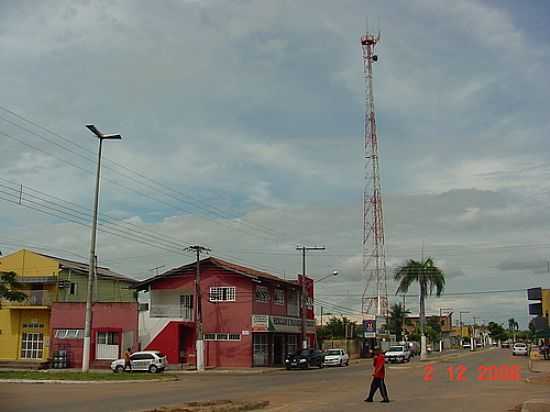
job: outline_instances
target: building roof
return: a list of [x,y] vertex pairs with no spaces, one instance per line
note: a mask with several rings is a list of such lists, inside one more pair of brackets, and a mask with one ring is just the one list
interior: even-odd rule
[[[215,257],[208,257],[200,261],[201,264],[210,264],[216,267],[256,280],[268,280],[274,282],[283,283],[294,286],[298,286],[296,281],[286,280],[272,274],[226,261]],[[148,285],[156,280],[168,277],[181,275],[183,271],[195,268],[196,262],[194,262],[175,268],[169,270],[158,275],[152,277],[141,282],[137,286],[137,288]]]
[[[62,268],[82,272],[87,274],[89,270],[89,265],[87,264],[62,258],[50,255],[34,252],[35,253],[41,256],[52,259],[57,261]],[[125,275],[120,274],[109,269],[109,268],[97,266],[97,276],[102,278],[106,278],[122,280],[134,283],[138,282],[137,280],[132,278]]]

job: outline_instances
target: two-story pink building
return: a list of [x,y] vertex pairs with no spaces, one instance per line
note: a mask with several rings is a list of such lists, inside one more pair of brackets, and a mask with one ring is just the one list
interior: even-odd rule
[[[244,367],[282,365],[286,354],[299,349],[301,328],[300,307],[301,276],[296,280],[286,280],[265,272],[227,262],[218,258],[211,257],[200,261],[201,283],[201,307],[205,340],[205,366],[210,367]],[[159,350],[167,354],[169,364],[195,365],[195,333],[196,303],[194,288],[196,263],[190,264],[173,269],[140,283],[138,289],[149,291],[149,309],[140,314],[140,343],[144,350]],[[313,280],[305,277],[306,295],[306,335],[310,345],[315,345],[315,326],[313,306]]]

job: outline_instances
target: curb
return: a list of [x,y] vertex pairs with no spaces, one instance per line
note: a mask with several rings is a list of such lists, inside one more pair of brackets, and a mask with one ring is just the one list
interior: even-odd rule
[[159,379],[145,379],[123,380],[91,380],[69,380],[41,379],[43,380],[35,379],[0,379],[0,384],[5,383],[28,384],[106,384],[133,383],[156,382],[176,381],[179,380],[175,377],[173,378],[169,378]]

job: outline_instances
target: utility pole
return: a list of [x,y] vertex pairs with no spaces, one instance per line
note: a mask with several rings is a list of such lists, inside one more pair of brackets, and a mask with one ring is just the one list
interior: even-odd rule
[[82,371],[86,373],[89,369],[91,336],[93,285],[96,274],[96,248],[97,226],[99,201],[100,181],[102,146],[103,140],[119,140],[123,137],[119,134],[103,134],[93,125],[86,125],[87,128],[99,138],[99,144],[95,192],[94,196],[92,225],[90,247],[87,292],[85,315],[85,322],[82,359]]
[[323,306],[321,306],[320,310],[320,314],[321,328],[323,325]]
[[475,351],[476,349],[476,342],[475,338],[476,328],[476,319],[479,317],[473,316],[472,336],[471,339],[471,351]]
[[301,293],[301,332],[302,348],[307,349],[308,345],[307,341],[306,328],[306,288],[305,284],[306,272],[306,251],[315,250],[326,250],[325,246],[297,246],[296,249],[302,252],[302,270]]
[[184,249],[187,251],[194,251],[196,254],[196,263],[195,286],[195,322],[196,344],[196,368],[198,372],[203,372],[205,367],[204,366],[204,336],[201,301],[202,299],[200,285],[200,253],[207,253],[211,251],[211,249],[198,245],[194,245]]

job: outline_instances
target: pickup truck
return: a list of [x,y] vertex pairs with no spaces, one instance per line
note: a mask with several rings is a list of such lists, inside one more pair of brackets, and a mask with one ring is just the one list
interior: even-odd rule
[[408,348],[404,345],[400,345],[396,346],[392,346],[385,352],[384,356],[386,361],[391,363],[396,362],[404,363],[405,362],[409,362],[411,357],[411,353]]

